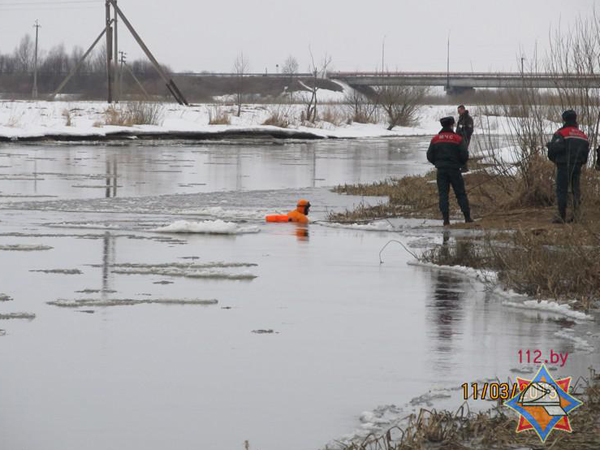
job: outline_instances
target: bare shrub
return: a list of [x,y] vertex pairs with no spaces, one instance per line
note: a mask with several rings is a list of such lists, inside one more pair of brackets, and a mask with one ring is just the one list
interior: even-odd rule
[[351,122],[362,123],[377,123],[379,118],[377,99],[375,98],[370,98],[365,94],[354,89],[352,89],[345,93],[344,102],[345,103],[349,113],[349,119]]
[[383,86],[376,89],[377,95],[378,103],[387,116],[388,126],[388,130],[392,130],[395,126],[414,126],[418,124],[419,118],[419,112],[422,106],[423,100],[427,94],[428,90],[426,88],[410,86]]
[[318,115],[318,100],[317,93],[319,89],[319,78],[324,78],[326,76],[328,68],[332,61],[331,57],[326,54],[320,63],[316,63],[311,50],[309,49],[311,60],[311,64],[309,68],[312,75],[310,86],[306,86],[310,89],[309,95],[304,97],[305,110],[302,114],[303,117],[302,122],[306,122],[314,124]]
[[145,102],[128,102],[126,105],[126,110],[129,117],[129,122],[133,125],[161,125],[163,120],[163,107],[159,103]]
[[338,109],[334,107],[328,106],[318,118],[323,121],[334,125],[335,126],[340,126],[345,122],[345,118],[343,117],[342,112]]
[[246,91],[245,80],[246,75],[249,70],[249,59],[241,51],[236,58],[234,62],[233,69],[236,76],[235,90],[235,94],[237,109],[237,116],[240,117],[241,113],[242,105]]
[[118,126],[128,126],[126,119],[121,109],[111,104],[104,112],[105,118],[105,125]]
[[209,120],[209,125],[231,125],[231,119],[229,113],[225,111],[222,107],[216,105],[208,110]]

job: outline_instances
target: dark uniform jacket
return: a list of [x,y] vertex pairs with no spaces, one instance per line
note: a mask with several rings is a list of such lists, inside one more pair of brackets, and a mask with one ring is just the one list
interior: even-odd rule
[[547,144],[548,150],[548,156],[550,160],[556,164],[564,164],[571,165],[588,163],[589,143],[588,138],[585,133],[580,130],[576,125],[566,125],[556,131],[550,143]]
[[456,132],[468,140],[470,140],[472,134],[474,130],[474,123],[473,119],[469,114],[467,109],[463,114],[459,116],[459,118],[456,129]]
[[437,169],[460,169],[463,165],[467,163],[469,156],[465,140],[463,137],[449,129],[444,128],[432,139],[427,152],[427,158],[430,163],[434,164]]

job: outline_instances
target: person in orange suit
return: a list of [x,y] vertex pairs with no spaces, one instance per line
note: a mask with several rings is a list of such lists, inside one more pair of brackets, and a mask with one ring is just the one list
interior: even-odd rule
[[297,208],[287,214],[291,222],[305,223],[303,224],[309,223],[308,214],[309,214],[309,210],[311,206],[309,201],[302,199],[297,202]]

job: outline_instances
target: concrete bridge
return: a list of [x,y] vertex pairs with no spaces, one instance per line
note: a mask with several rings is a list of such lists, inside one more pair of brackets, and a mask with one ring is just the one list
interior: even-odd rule
[[391,86],[396,85],[437,87],[444,87],[447,92],[451,93],[478,88],[518,88],[529,87],[543,89],[562,87],[577,87],[600,88],[600,75],[557,75],[546,73],[465,73],[453,72],[449,73],[437,72],[386,72],[382,73],[372,72],[332,72],[327,74],[329,79],[342,81],[353,86]]
[[[323,78],[342,81],[352,86],[392,86],[396,85],[434,87],[443,87],[447,93],[452,94],[479,88],[527,88],[550,89],[559,87],[578,88],[584,87],[600,89],[600,75],[593,74],[587,75],[558,75],[547,73],[503,73],[483,72],[477,73],[467,72],[329,72]],[[271,73],[245,73],[244,78],[279,79],[310,79],[315,75],[308,73],[299,73],[295,75]],[[180,77],[204,77],[227,78],[239,77],[239,74],[231,73],[179,73]]]

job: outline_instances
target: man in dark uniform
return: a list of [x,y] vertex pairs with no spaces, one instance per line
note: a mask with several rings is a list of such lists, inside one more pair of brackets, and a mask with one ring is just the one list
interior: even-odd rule
[[[474,123],[473,118],[469,115],[469,111],[465,107],[464,105],[459,105],[457,109],[459,117],[456,129],[456,133],[462,136],[466,143],[467,149],[469,148],[471,137],[473,133],[474,129]],[[469,170],[467,164],[466,164],[461,168],[461,172],[468,172]]]
[[427,152],[427,158],[430,163],[434,164],[437,170],[437,181],[439,196],[439,205],[444,221],[444,226],[449,225],[449,189],[451,184],[459,205],[464,215],[466,223],[473,222],[470,215],[470,209],[463,178],[461,172],[461,168],[467,163],[469,156],[467,146],[464,138],[458,134],[454,132],[454,127],[455,121],[453,117],[446,117],[440,120],[443,129],[433,138]]
[[467,150],[474,130],[474,123],[473,118],[469,114],[464,105],[460,105],[457,110],[459,115],[456,131],[458,135],[461,135],[466,141]]
[[588,162],[589,146],[588,137],[578,128],[576,111],[568,110],[562,113],[564,125],[554,133],[552,140],[547,145],[549,158],[557,167],[556,184],[557,200],[559,216],[552,222],[557,223],[563,223],[567,221],[566,214],[568,199],[568,191],[570,187],[573,197],[573,217],[570,221],[574,220],[578,212],[581,197],[580,186],[581,167]]

